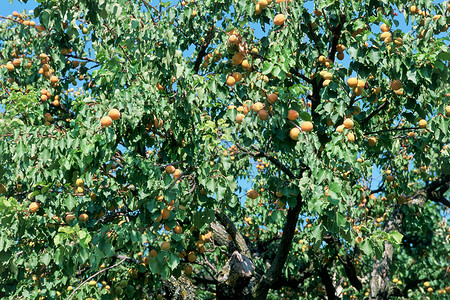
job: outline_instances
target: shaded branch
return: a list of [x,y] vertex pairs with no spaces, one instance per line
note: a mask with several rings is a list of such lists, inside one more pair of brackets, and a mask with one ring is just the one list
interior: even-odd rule
[[381,104],[378,108],[371,113],[362,121],[361,122],[361,127],[365,127],[366,124],[376,115],[382,110],[388,107],[389,103],[387,100],[385,102]]
[[322,280],[322,282],[325,286],[327,294],[327,298],[330,299],[336,299],[336,292],[335,288],[333,284],[333,281],[329,274],[328,270],[327,265],[324,265],[319,271],[318,273]]
[[303,206],[303,200],[300,192],[297,197],[297,202],[295,206],[289,208],[285,225],[283,228],[283,235],[281,240],[275,257],[270,267],[252,290],[252,294],[255,299],[265,299],[269,290],[281,277],[283,268],[290,250],[299,214]]
[[203,43],[199,52],[197,55],[194,65],[194,72],[197,73],[198,73],[201,63],[206,54],[206,51],[209,45],[209,44],[213,37],[214,33],[215,26],[211,26],[211,28],[205,39],[204,43]]

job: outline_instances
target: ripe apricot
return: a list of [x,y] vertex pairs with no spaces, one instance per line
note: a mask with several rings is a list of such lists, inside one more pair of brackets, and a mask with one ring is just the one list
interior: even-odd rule
[[242,80],[242,75],[238,72],[233,72],[232,75],[232,77],[234,77],[236,83]]
[[120,114],[119,110],[115,109],[111,109],[109,112],[108,116],[109,114],[109,117],[113,120],[118,120],[120,118]]
[[236,82],[236,79],[232,76],[228,76],[226,82],[227,85],[230,86],[234,86]]
[[50,82],[53,84],[57,83],[59,79],[58,78],[58,77],[53,75],[53,76],[50,77]]
[[402,82],[399,80],[396,79],[392,81],[390,85],[390,86],[394,91],[398,90],[402,88]]
[[71,213],[70,213],[66,215],[65,220],[65,221],[67,224],[76,219],[76,217]]
[[332,78],[332,73],[329,72],[325,72],[323,76],[324,79],[327,80],[331,80]]
[[269,115],[267,111],[268,110],[263,109],[258,112],[258,117],[262,120],[264,121],[268,119]]
[[284,14],[277,14],[274,18],[274,24],[279,26],[283,25],[285,21],[285,17]]
[[260,5],[262,9],[266,7],[267,7],[268,3],[268,0],[261,0],[259,1],[259,5]]
[[381,23],[380,29],[382,32],[386,32],[390,31],[390,27],[388,26],[384,23],[382,25]]
[[240,124],[244,118],[245,116],[244,114],[240,113],[238,115],[237,113],[236,119],[236,123]]
[[389,38],[391,38],[392,34],[389,32],[383,32],[380,37],[381,40],[384,41]]
[[7,70],[10,72],[12,72],[13,71],[15,67],[14,66],[11,62],[8,62],[6,65]]
[[253,111],[258,112],[262,109],[263,109],[264,106],[263,103],[259,102],[257,102],[253,104],[252,107]]
[[357,96],[363,95],[362,94],[363,92],[363,88],[362,88],[358,86],[357,86],[353,88],[353,94]]
[[355,137],[353,133],[350,132],[346,135],[347,137],[350,142],[354,142],[355,141]]
[[86,213],[82,213],[79,217],[79,221],[82,222],[87,222],[89,218],[89,217]]
[[251,69],[251,67],[247,59],[244,59],[242,62],[241,66],[245,69]]
[[232,63],[236,65],[240,65],[243,61],[245,57],[244,53],[240,52],[238,52],[233,56],[232,61]]
[[259,195],[257,191],[253,189],[249,189],[251,190],[247,191],[247,196],[251,199],[256,199]]
[[174,166],[172,165],[168,165],[166,168],[166,172],[169,174],[173,174],[175,171],[176,170]]
[[38,211],[39,209],[39,204],[36,202],[32,202],[29,206],[29,211],[32,213],[34,213]]
[[357,86],[358,82],[357,78],[353,77],[350,77],[347,81],[347,85],[351,88],[355,88]]
[[271,93],[273,94],[269,94],[267,98],[269,103],[273,104],[274,103],[277,101],[278,101],[278,97],[277,94]]
[[182,173],[183,172],[179,169],[175,169],[175,171],[173,173],[173,177],[176,179],[180,177]]
[[13,60],[13,64],[15,67],[19,67],[21,64],[22,60],[18,58],[17,58]]
[[345,127],[343,124],[341,125],[339,125],[336,129],[337,132],[342,133]]
[[341,53],[347,48],[342,44],[338,44],[336,47],[336,51],[339,53]]
[[228,41],[231,44],[238,44],[239,42],[238,37],[235,35],[233,34],[229,36]]
[[344,120],[343,124],[345,128],[349,129],[353,129],[354,125],[354,121],[353,123],[352,119],[348,118]]
[[327,79],[328,80],[324,80],[322,85],[325,87],[330,85],[329,84],[331,83],[331,80]]
[[260,4],[258,2],[255,7],[255,15],[259,15],[262,11],[262,8]]
[[397,47],[399,47],[403,45],[404,44],[402,38],[398,37],[394,39],[394,42]]
[[111,117],[107,116],[104,116],[101,120],[101,125],[104,127],[108,127],[112,125],[112,121]]
[[76,186],[79,187],[84,187],[84,181],[80,178],[79,177],[76,181]]
[[301,127],[302,131],[306,132],[310,132],[313,128],[313,123],[309,121],[306,121],[302,123]]
[[427,126],[427,121],[423,119],[421,119],[418,124],[419,126],[419,128],[426,128]]
[[162,212],[161,210],[161,215],[163,219],[168,219],[170,216],[170,210],[167,208],[163,208]]
[[170,242],[166,241],[162,243],[161,246],[161,250],[164,251],[169,251],[170,249]]
[[296,141],[298,140],[298,136],[300,132],[300,129],[296,127],[295,127],[291,129],[289,133],[290,137],[294,140]]
[[297,119],[299,115],[299,113],[297,111],[293,110],[289,110],[288,113],[287,119],[293,121]]
[[446,116],[450,116],[450,105],[449,105],[448,106],[447,105],[445,109],[446,113]]
[[182,227],[180,225],[176,225],[174,229],[174,232],[177,234],[181,234],[182,232]]

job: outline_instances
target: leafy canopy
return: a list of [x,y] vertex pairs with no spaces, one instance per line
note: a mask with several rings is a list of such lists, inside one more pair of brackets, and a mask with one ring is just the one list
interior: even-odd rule
[[289,299],[328,297],[362,298],[413,297],[450,293],[448,278],[449,228],[448,221],[450,171],[449,150],[449,4],[426,1],[265,1],[199,1],[165,2],[138,0],[39,0],[33,14],[15,12],[0,21],[0,137],[0,296],[6,298],[49,299],[58,298],[127,299],[209,299],[252,298]]

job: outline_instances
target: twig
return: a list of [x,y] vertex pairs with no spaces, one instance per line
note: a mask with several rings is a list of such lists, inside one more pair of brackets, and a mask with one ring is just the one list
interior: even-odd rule
[[101,270],[89,277],[74,289],[67,299],[68,300],[69,300],[74,296],[75,292],[83,286],[87,282],[101,273],[113,268],[121,264],[127,260],[127,258],[123,258],[122,260],[115,264],[111,266]]
[[395,127],[397,128],[385,129],[381,130],[372,132],[368,132],[364,134],[367,135],[369,135],[376,134],[384,132],[398,131],[409,130],[415,130],[422,129],[419,127]]

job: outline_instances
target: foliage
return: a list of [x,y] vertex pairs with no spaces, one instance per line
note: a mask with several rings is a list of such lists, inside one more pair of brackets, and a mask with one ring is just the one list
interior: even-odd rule
[[[198,298],[313,299],[337,296],[346,298],[433,297],[450,292],[448,274],[449,232],[448,220],[450,171],[449,138],[449,41],[450,5],[428,1],[319,1],[218,1],[148,2],[144,0],[39,0],[33,15],[15,13],[0,22],[1,103],[0,136],[0,296],[5,298],[52,299],[58,296],[96,299],[135,298]],[[253,266],[233,275],[234,252],[251,259]],[[219,281],[226,272],[246,282],[244,287],[232,280]]]

